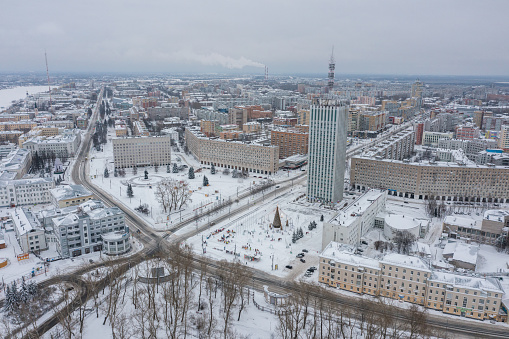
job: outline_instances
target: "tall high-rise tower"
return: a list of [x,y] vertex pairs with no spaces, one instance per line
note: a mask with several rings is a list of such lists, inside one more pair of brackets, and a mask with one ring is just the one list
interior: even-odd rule
[[324,203],[331,204],[337,203],[343,199],[344,181],[346,158],[347,121],[349,106],[339,100],[321,99],[316,99],[310,109],[310,114],[308,162],[308,173],[307,196],[308,201],[315,202],[319,201]]
[[334,84],[334,77],[335,77],[334,73],[335,69],[335,65],[334,54],[333,55],[334,48],[332,48],[331,59],[330,57],[329,65],[328,80],[328,84],[329,92],[333,92],[332,91]]

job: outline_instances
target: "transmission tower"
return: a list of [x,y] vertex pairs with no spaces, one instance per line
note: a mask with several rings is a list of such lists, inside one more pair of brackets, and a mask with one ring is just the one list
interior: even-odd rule
[[335,69],[334,50],[334,46],[332,49],[331,57],[329,63],[328,82],[329,92],[331,92],[333,88],[334,84],[334,73]]
[[50,110],[52,105],[51,92],[50,82],[49,73],[48,63],[47,58],[47,54],[45,50],[45,58],[47,74],[47,78],[49,91],[49,100],[50,98],[49,106],[49,110]]

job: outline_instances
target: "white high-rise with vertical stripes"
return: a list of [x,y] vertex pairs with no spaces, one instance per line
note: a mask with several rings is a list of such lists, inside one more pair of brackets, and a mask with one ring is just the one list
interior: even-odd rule
[[309,146],[307,197],[308,201],[314,202],[318,201],[329,204],[337,203],[343,199],[344,181],[346,158],[347,126],[347,121],[349,106],[337,100],[320,99],[316,104],[311,106],[310,111]]

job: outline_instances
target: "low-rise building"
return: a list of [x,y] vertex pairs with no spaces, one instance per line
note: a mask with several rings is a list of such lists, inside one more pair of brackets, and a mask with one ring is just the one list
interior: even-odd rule
[[451,132],[438,132],[424,131],[423,134],[423,139],[422,144],[425,146],[438,147],[439,140],[446,139],[453,139],[454,134]]
[[134,121],[133,124],[133,131],[135,136],[149,136],[149,133],[147,128],[146,127],[144,122],[140,120],[141,121]]
[[29,139],[23,143],[23,148],[30,150],[34,153],[36,152],[41,153],[45,152],[48,153],[53,153],[60,157],[64,157],[64,158],[75,155],[80,144],[81,138],[81,134],[79,130],[75,129],[76,130],[68,130],[61,135],[49,136],[37,136]]
[[507,229],[509,226],[509,211],[503,210],[488,210],[484,212],[482,220],[476,219],[470,216],[453,214],[445,217],[442,225],[443,233],[447,233],[449,237],[454,239],[459,238],[470,239],[476,242],[494,245],[499,237],[503,236],[507,237]]
[[94,197],[93,193],[92,193],[80,185],[60,185],[55,188],[50,190],[51,198],[52,202],[55,207],[61,208],[78,205],[89,200],[92,200]]
[[434,270],[428,262],[422,258],[393,253],[386,254],[381,260],[364,257],[354,254],[355,249],[336,242],[330,242],[320,254],[318,281],[329,286],[360,294],[367,294],[375,296],[382,296],[419,305],[449,314],[482,320],[507,321],[506,307],[502,307],[502,298],[504,294],[502,287],[496,278],[454,274]]
[[377,215],[385,210],[385,205],[387,197],[387,191],[381,190],[370,190],[360,197],[356,199],[347,206],[340,210],[331,220],[324,222],[322,236],[322,248],[324,248],[332,241],[338,242],[355,246],[360,245],[361,239],[371,228],[375,226],[375,219]]
[[5,207],[13,207],[17,206],[42,204],[51,202],[51,197],[50,190],[56,186],[52,178],[37,178],[35,179],[2,180],[0,180],[0,206]]
[[24,253],[27,253],[37,251],[46,250],[48,247],[46,240],[45,230],[41,225],[39,221],[31,211],[25,208],[17,208],[11,211],[11,218],[13,222],[17,241]]
[[[97,208],[95,204],[90,206],[86,203],[75,212],[53,218],[52,223],[57,242],[57,250],[62,257],[74,257],[83,254],[102,250],[104,239],[117,239],[116,232],[120,232],[127,235],[121,237],[122,241],[129,239],[129,230],[125,224],[124,214],[118,207],[106,208]],[[124,252],[126,247],[124,243]],[[116,243],[116,240],[111,241]],[[115,248],[120,251],[118,247]]]

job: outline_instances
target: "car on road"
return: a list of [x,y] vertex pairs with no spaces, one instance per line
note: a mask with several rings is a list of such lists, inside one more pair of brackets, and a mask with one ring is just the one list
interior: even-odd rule
[[363,240],[362,239],[361,244],[366,245],[368,245],[367,241]]
[[277,189],[281,187],[279,186],[278,184],[275,188]]
[[288,269],[292,269],[294,267],[290,265],[288,265],[284,266]]
[[304,260],[306,259],[301,258],[300,261],[303,263],[307,262]]
[[302,252],[308,253],[308,250],[307,249],[303,249]]

